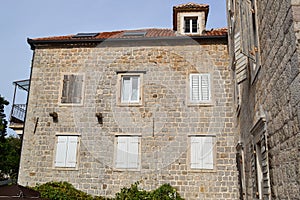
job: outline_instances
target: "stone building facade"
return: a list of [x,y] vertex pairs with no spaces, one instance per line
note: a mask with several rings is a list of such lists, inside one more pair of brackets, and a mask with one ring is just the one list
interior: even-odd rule
[[300,83],[299,40],[300,0],[294,0],[227,0],[229,32],[229,55],[231,59],[230,64],[234,72],[235,80],[235,101],[237,129],[240,134],[240,141],[237,146],[237,156],[238,162],[241,199],[300,199],[300,158],[299,154],[300,140],[299,128],[300,120]]
[[70,36],[31,39],[27,40],[34,52],[30,82],[30,87],[18,184],[31,186],[51,181],[68,181],[77,188],[94,195],[112,196],[123,187],[139,181],[141,187],[148,190],[156,188],[164,183],[168,183],[177,188],[179,193],[186,199],[238,199],[238,178],[235,149],[238,138],[234,124],[233,77],[230,69],[227,45],[227,32],[223,28],[209,31],[201,30],[205,27],[208,11],[208,5],[190,3],[173,7],[176,24],[173,29],[149,29],[94,33],[83,33]]

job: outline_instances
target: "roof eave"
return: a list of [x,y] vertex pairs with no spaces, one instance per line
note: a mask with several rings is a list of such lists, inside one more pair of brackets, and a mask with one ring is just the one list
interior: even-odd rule
[[49,44],[47,45],[56,44],[73,44],[94,43],[98,44],[105,41],[114,42],[130,42],[134,41],[138,42],[140,41],[163,40],[187,40],[194,39],[192,40],[213,39],[227,39],[227,34],[225,35],[210,35],[190,36],[191,37],[183,36],[164,37],[134,38],[118,38],[98,39],[75,39],[49,40],[40,40],[32,39],[28,38],[27,41],[33,51],[37,46],[42,45],[44,45]]

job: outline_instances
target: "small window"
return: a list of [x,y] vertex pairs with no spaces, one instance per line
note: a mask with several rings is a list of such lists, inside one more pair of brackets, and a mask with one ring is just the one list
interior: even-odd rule
[[83,89],[83,75],[73,74],[69,74],[67,75],[63,75],[63,83],[61,99],[61,103],[64,104],[80,104],[82,103]]
[[185,33],[197,33],[198,31],[198,18],[196,17],[185,17],[184,20],[184,25],[185,25],[184,27]]
[[214,137],[212,136],[193,136],[191,137],[190,138],[190,168],[193,169],[206,169],[210,170],[214,169]]
[[119,75],[120,81],[120,92],[119,90],[120,95],[119,102],[122,104],[132,104],[134,105],[139,104],[142,102],[141,87],[141,81],[142,75],[140,74],[121,74]]
[[137,136],[117,136],[116,138],[117,142],[116,149],[116,154],[115,167],[119,169],[139,169],[140,163],[139,148],[140,150],[140,138]]
[[193,103],[209,103],[211,100],[211,91],[210,74],[190,74],[190,102]]
[[77,156],[78,140],[78,136],[57,136],[56,152],[55,163],[55,167],[62,167],[71,168],[75,168],[77,164]]

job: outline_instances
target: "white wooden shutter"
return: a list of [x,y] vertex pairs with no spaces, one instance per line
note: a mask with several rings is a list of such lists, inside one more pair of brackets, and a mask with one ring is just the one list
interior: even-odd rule
[[66,154],[67,148],[67,137],[65,136],[58,136],[57,141],[56,151],[55,166],[58,167],[65,167],[66,163],[66,159],[67,153]]
[[214,153],[213,146],[214,142],[213,141],[213,137],[191,137],[191,168],[194,169],[213,169],[214,167]]
[[237,33],[234,38],[235,52],[235,71],[236,79],[238,84],[246,80],[247,76],[247,70],[248,60],[247,56],[242,53],[242,49],[241,38],[240,33]]
[[191,74],[190,77],[190,101],[193,102],[209,102],[211,98],[211,91],[210,78],[210,74]]
[[137,137],[128,137],[128,151],[127,164],[127,168],[133,169],[137,169],[139,166],[139,138]]
[[190,160],[191,168],[194,169],[199,169],[201,168],[201,164],[200,160],[201,156],[201,138],[199,137],[191,137],[191,145],[190,149],[191,153],[191,162]]
[[67,153],[66,160],[66,167],[76,167],[77,159],[77,148],[78,140],[78,136],[68,136],[67,148],[66,155]]
[[126,168],[127,166],[127,144],[128,140],[127,137],[123,137],[119,136],[117,139],[117,145],[116,162],[116,168]]
[[202,137],[202,168],[205,169],[213,169],[213,162],[214,158],[213,157],[214,153],[213,148],[213,138],[211,137]]

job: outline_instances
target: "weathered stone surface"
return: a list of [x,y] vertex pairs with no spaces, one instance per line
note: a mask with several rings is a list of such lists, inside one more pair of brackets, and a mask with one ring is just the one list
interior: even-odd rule
[[[104,44],[94,48],[36,48],[34,56],[31,84],[19,180],[20,184],[32,186],[50,181],[67,181],[73,184],[77,188],[94,195],[112,196],[124,186],[128,186],[136,181],[140,181],[143,188],[148,189],[153,189],[164,183],[169,183],[177,188],[182,196],[187,199],[237,199],[238,186],[235,159],[235,145],[237,141],[234,122],[233,101],[232,97],[233,91],[232,77],[229,68],[226,41],[218,42],[208,41],[204,44],[185,45],[145,46],[108,47]],[[216,165],[214,171],[196,171],[189,169],[188,136],[195,134],[211,134],[216,136]],[[141,135],[141,169],[137,171],[124,171],[116,170],[114,166],[115,138],[119,134]],[[57,133],[80,133],[80,142],[78,166],[75,170],[59,170],[54,167],[55,142]],[[143,103],[139,106],[118,106],[118,75],[119,71],[143,71]],[[84,73],[84,95],[83,106],[64,106],[59,104],[62,77],[63,73]],[[189,73],[210,73],[212,80],[212,101],[210,105],[190,105],[188,98]],[[49,114],[54,111],[58,113],[58,122],[54,123]],[[103,125],[98,123],[95,113],[102,113],[103,119]],[[37,117],[39,119],[35,133],[33,133]]]

